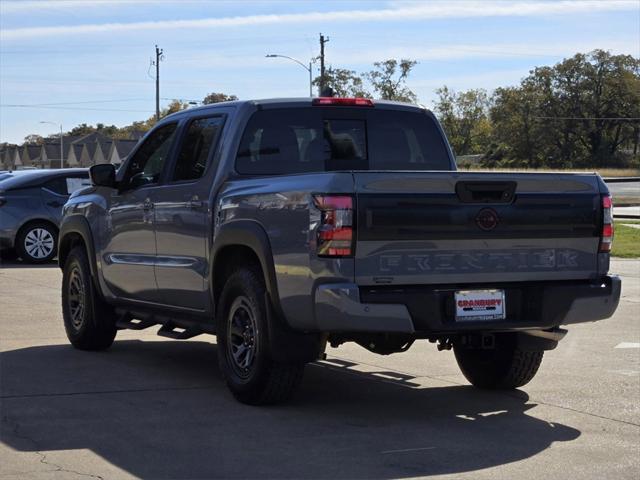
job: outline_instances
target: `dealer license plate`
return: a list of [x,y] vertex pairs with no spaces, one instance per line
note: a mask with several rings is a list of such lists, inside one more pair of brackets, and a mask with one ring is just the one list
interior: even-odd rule
[[505,318],[505,299],[504,290],[469,290],[465,291],[455,291],[456,321],[478,321],[499,320]]

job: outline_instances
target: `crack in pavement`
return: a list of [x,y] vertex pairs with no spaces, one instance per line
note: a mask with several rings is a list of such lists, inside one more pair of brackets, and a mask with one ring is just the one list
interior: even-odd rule
[[0,396],[0,399],[7,400],[30,398],[38,398],[57,397],[83,395],[117,394],[124,393],[152,392],[169,391],[196,390],[204,390],[214,388],[214,384],[207,386],[175,387],[160,387],[150,388],[130,389],[114,390],[92,391],[72,392],[28,394],[16,395],[4,395]]
[[[3,419],[3,423],[7,425],[13,425],[10,432],[16,437],[28,441],[34,446],[35,450],[30,452],[40,456],[39,463],[46,465],[53,468],[52,470],[48,470],[45,472],[61,472],[74,474],[80,476],[95,478],[101,480],[105,480],[102,476],[85,473],[65,468],[47,459],[47,454],[40,450],[38,442],[24,433],[19,432],[19,423],[10,421],[8,417],[4,414]],[[22,472],[23,475],[26,472]]]

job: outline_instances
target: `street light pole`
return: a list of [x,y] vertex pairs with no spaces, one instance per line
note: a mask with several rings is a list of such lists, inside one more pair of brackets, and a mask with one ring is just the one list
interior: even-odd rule
[[311,97],[313,96],[312,89],[313,80],[312,77],[313,73],[312,72],[312,64],[313,58],[309,63],[308,67],[300,61],[294,58],[285,55],[275,54],[268,54],[264,56],[267,58],[285,58],[290,60],[298,64],[308,71],[309,75],[309,96]]
[[[60,169],[64,168],[64,159],[63,154],[64,150],[63,141],[63,127],[61,123],[59,126],[60,128]],[[48,121],[40,121],[39,123],[43,124],[47,124],[58,125],[56,123]]]

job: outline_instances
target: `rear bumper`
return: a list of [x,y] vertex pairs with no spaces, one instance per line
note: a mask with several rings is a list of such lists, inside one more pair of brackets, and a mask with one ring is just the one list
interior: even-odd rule
[[[404,333],[423,335],[478,331],[508,331],[550,329],[562,325],[595,321],[611,317],[618,306],[621,288],[621,282],[618,276],[606,276],[596,281],[528,282],[488,285],[453,285],[437,287],[414,286],[400,287],[359,287],[351,283],[327,284],[318,287],[315,294],[315,316],[318,330],[324,332],[371,332]],[[500,288],[505,290],[506,319],[493,321],[455,322],[454,293],[457,289]]]

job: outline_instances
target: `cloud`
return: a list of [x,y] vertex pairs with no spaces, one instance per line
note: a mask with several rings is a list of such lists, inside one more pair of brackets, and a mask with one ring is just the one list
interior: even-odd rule
[[11,1],[3,0],[1,9],[3,14],[20,13],[27,11],[42,10],[82,9],[86,8],[117,7],[139,4],[148,4],[157,3],[157,0],[38,0],[21,0]]
[[[341,10],[284,14],[268,14],[200,19],[152,21],[121,23],[85,24],[75,25],[27,27],[1,30],[0,37],[5,41],[29,38],[79,34],[85,35],[90,34],[177,29],[201,29],[255,26],[274,24],[294,24],[332,22],[408,21],[413,21],[448,18],[561,15],[606,11],[637,10],[639,4],[634,0],[583,0],[550,2],[544,1],[532,1],[516,2],[460,0],[454,1],[407,4],[403,2],[396,7],[380,9],[358,10]],[[3,4],[3,10],[6,11],[7,4]],[[114,5],[120,3],[112,1]]]

